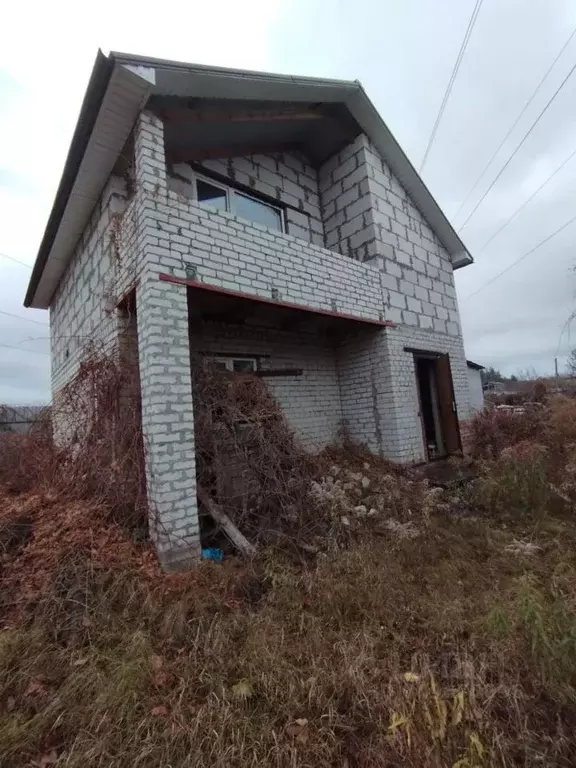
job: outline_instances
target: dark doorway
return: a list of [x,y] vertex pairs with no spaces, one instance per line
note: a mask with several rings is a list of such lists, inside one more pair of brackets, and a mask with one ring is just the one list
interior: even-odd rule
[[414,355],[419,404],[419,414],[427,459],[432,460],[461,452],[460,435],[450,365],[449,356],[444,354],[424,353],[415,352]]

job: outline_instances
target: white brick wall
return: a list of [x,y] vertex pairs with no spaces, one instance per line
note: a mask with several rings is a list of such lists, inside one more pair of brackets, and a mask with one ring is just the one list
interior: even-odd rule
[[306,447],[312,450],[319,450],[335,440],[342,423],[342,414],[336,358],[332,345],[326,337],[313,330],[304,328],[294,331],[262,325],[246,324],[241,326],[228,323],[212,322],[197,322],[191,327],[190,340],[192,350],[198,353],[243,354],[258,357],[260,370],[302,368],[302,375],[270,377],[265,379],[267,386],[279,403],[291,428]]
[[262,194],[288,206],[286,210],[287,230],[289,234],[320,246],[324,246],[324,231],[320,203],[317,172],[300,152],[267,154],[224,159],[206,160],[201,165],[205,168],[233,181],[258,194]]
[[168,189],[165,199],[153,201],[156,232],[150,233],[148,250],[156,258],[159,266],[179,277],[190,275],[208,284],[269,299],[279,299],[303,306],[377,320],[384,319],[383,293],[378,270],[372,266],[355,262],[350,259],[286,234],[273,233],[261,225],[249,223],[230,214],[211,211]]
[[425,461],[425,455],[420,420],[418,415],[419,406],[413,353],[405,351],[405,347],[449,355],[459,421],[466,421],[470,415],[470,407],[466,361],[461,337],[452,337],[430,331],[401,326],[386,329],[386,351],[384,363],[384,376],[380,383],[379,396],[385,399],[385,404],[394,421],[394,427],[387,431],[384,442],[385,454],[390,458],[403,462]]
[[138,326],[138,346],[142,407],[142,424],[145,444],[148,499],[150,507],[150,531],[161,560],[166,568],[177,568],[199,554],[199,527],[197,515],[194,428],[186,288],[159,282],[153,274],[147,274],[137,287]]
[[461,333],[452,268],[450,257],[388,166],[365,136],[360,135],[354,142],[324,163],[319,172],[319,183],[324,221],[326,246],[357,260],[370,263],[381,270],[388,318],[398,323],[457,336]]
[[80,357],[87,344],[92,342],[100,348],[113,348],[117,339],[117,318],[111,310],[113,297],[117,295],[119,273],[111,233],[113,220],[125,207],[125,193],[122,180],[112,177],[97,204],[82,238],[53,298],[50,309],[52,393],[56,394],[61,387],[75,375]]

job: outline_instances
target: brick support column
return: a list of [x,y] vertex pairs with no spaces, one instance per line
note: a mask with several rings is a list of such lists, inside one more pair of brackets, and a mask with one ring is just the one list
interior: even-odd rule
[[153,270],[143,276],[137,290],[138,336],[142,406],[142,424],[146,457],[146,470],[148,499],[150,511],[150,534],[164,569],[175,570],[187,567],[199,557],[200,545],[196,490],[194,426],[189,342],[187,296],[185,286],[159,282]]
[[139,116],[134,135],[135,181],[138,190],[144,190],[149,193],[157,193],[166,189],[166,169],[163,121],[151,113],[144,112]]

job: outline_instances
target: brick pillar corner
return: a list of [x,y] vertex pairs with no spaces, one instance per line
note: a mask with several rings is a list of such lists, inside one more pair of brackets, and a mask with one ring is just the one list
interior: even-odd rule
[[162,120],[151,113],[144,111],[139,115],[134,134],[135,179],[137,188],[142,189],[155,193],[166,190],[166,163],[164,137],[164,128]]
[[143,276],[137,289],[138,324],[138,342],[142,411],[142,425],[146,458],[146,475],[149,511],[150,534],[164,570],[180,570],[194,564],[200,557],[200,540],[196,488],[195,449],[192,388],[188,328],[188,312],[186,287],[158,281],[154,272]]

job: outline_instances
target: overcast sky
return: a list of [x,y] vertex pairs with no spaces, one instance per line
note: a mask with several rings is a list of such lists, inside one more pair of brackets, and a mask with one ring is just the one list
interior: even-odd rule
[[[217,3],[101,0],[89,17],[83,4],[55,0],[43,4],[12,3],[4,11],[4,33],[0,50],[0,252],[32,265],[41,238],[96,52],[99,48],[208,64],[326,77],[359,79],[413,163],[418,168],[476,0],[221,0]],[[576,222],[472,298],[466,298],[576,214],[576,156],[485,249],[485,242],[576,148],[576,71],[460,234],[477,263],[456,273],[467,356],[509,374],[532,366],[540,373],[551,373],[562,326],[576,306],[576,279],[571,269],[576,262]],[[567,0],[484,0],[461,69],[422,176],[449,218],[458,229],[576,61],[576,35],[466,206],[455,215],[481,172],[576,25],[576,4]],[[31,270],[0,255],[0,309],[28,320],[0,314],[0,402],[39,403],[50,399],[47,313],[21,306]],[[561,347],[561,368],[571,341],[565,332]]]

